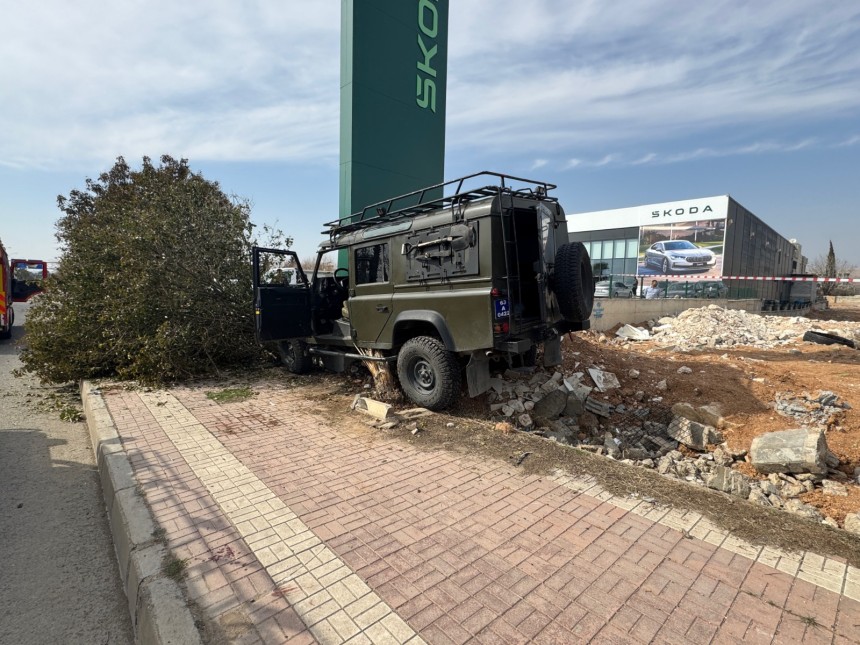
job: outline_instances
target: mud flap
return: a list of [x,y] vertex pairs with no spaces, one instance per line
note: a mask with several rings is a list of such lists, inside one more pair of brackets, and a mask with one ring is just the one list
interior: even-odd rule
[[490,384],[489,357],[484,353],[480,351],[474,351],[472,354],[466,368],[466,373],[469,397],[475,397],[489,390]]
[[550,367],[558,365],[562,363],[562,359],[560,343],[560,336],[556,335],[555,336],[544,341],[544,346],[543,363],[545,367]]

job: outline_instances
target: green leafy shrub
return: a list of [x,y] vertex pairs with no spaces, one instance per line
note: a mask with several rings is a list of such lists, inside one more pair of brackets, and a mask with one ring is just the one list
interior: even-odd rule
[[68,197],[58,196],[58,205],[63,214],[57,224],[57,236],[63,252],[58,266],[27,315],[27,346],[21,355],[26,369],[50,383],[113,375],[148,382],[163,382],[216,371],[221,367],[255,360],[261,351],[254,337],[250,259],[252,229],[247,202],[223,194],[219,185],[190,170],[187,161],[164,156],[157,167],[146,157],[140,170],[132,170],[120,156],[113,168],[95,180],[86,179],[86,190],[72,190]]

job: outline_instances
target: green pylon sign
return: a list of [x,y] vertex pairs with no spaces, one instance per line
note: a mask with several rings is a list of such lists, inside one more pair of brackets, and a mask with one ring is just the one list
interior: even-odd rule
[[443,181],[447,62],[448,0],[342,0],[341,29],[340,217],[344,218],[372,203]]

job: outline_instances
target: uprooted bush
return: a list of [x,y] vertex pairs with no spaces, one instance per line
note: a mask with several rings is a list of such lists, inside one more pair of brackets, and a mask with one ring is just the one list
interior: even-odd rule
[[58,267],[28,313],[27,346],[21,355],[26,369],[48,382],[61,382],[107,375],[150,382],[163,382],[211,372],[258,358],[261,351],[254,338],[250,260],[251,232],[248,203],[224,194],[218,185],[191,171],[186,161],[164,156],[157,167],[146,157],[140,170],[132,170],[120,156],[113,168],[95,180],[86,179],[86,190],[72,190],[68,197],[58,196],[58,205],[63,214],[56,225],[62,252]]

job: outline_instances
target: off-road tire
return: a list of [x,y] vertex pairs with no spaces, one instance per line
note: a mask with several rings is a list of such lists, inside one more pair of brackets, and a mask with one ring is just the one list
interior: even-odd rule
[[826,345],[844,345],[851,348],[857,348],[855,341],[846,338],[835,334],[831,334],[823,332],[808,331],[804,333],[802,340],[807,342],[811,342]]
[[283,341],[279,341],[277,345],[279,354],[284,365],[288,371],[294,374],[303,374],[310,370],[312,363],[311,358],[307,351],[307,344],[301,340],[287,340]]
[[588,320],[591,315],[593,304],[595,285],[589,256],[583,244],[579,242],[563,244],[557,251],[555,259],[555,271],[552,285],[561,314],[565,320],[576,322]]
[[443,343],[434,337],[419,336],[405,342],[398,353],[397,364],[397,374],[402,388],[407,397],[418,405],[433,410],[440,410],[449,407],[459,395],[461,379],[460,366],[455,354],[446,350]]

